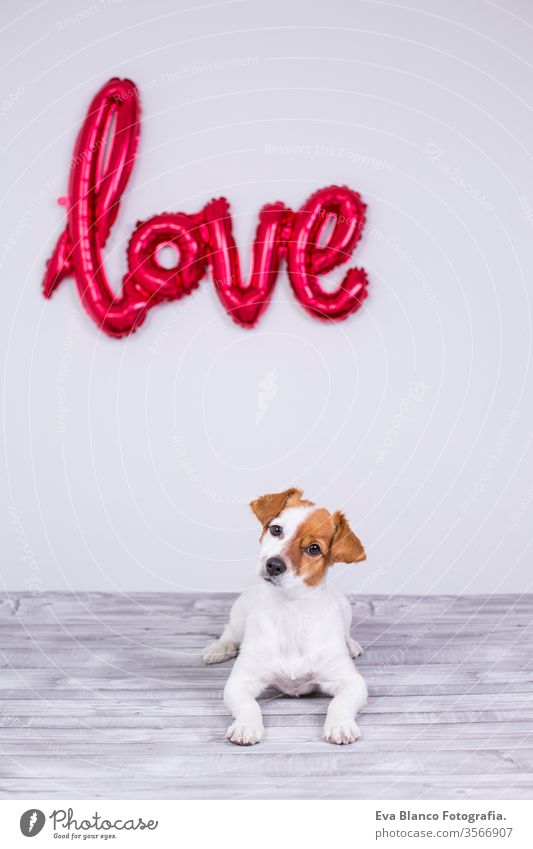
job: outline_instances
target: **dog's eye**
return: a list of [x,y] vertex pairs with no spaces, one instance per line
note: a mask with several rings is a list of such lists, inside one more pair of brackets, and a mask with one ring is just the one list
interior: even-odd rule
[[307,554],[313,557],[315,557],[321,554],[321,549],[319,545],[317,544],[310,544],[305,550]]
[[271,525],[269,529],[272,536],[278,537],[281,536],[282,532],[282,527],[278,525]]

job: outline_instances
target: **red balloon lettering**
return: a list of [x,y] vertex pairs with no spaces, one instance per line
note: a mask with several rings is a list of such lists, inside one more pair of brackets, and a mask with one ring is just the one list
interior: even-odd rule
[[[254,327],[267,307],[283,260],[287,262],[289,277],[296,298],[311,316],[327,321],[343,319],[358,309],[366,296],[368,281],[364,269],[349,269],[335,292],[324,289],[319,278],[347,261],[361,237],[367,210],[358,193],[346,187],[331,186],[318,191],[295,213],[279,201],[261,208],[251,258],[251,267],[247,282],[242,279],[238,250],[233,237],[229,205],[225,197],[210,201],[198,214],[162,213],[136,225],[127,250],[127,270],[120,295],[116,296],[107,279],[102,252],[119,211],[120,203],[135,161],[140,132],[140,102],[137,87],[128,80],[112,79],[101,88],[91,103],[74,148],[68,189],[66,226],[47,265],[43,287],[45,297],[50,298],[63,278],[73,276],[85,310],[97,325],[110,336],[121,337],[130,334],[142,324],[150,308],[165,300],[176,300],[193,291],[209,269],[220,300],[231,318],[243,327]],[[158,255],[161,248],[171,245],[179,257],[174,268],[163,267]]]

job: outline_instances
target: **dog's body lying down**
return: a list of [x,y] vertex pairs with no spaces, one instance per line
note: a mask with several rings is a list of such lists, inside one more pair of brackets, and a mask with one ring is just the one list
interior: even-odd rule
[[350,637],[351,609],[347,600],[329,590],[324,580],[329,566],[336,561],[355,562],[365,558],[364,549],[341,513],[331,514],[302,499],[300,490],[290,489],[282,493],[264,496],[250,504],[263,526],[259,564],[260,583],[243,593],[233,605],[229,622],[220,638],[204,651],[203,658],[206,663],[222,662],[239,654],[224,691],[224,701],[235,719],[226,735],[231,742],[247,746],[262,740],[264,729],[260,707],[256,699],[266,687],[272,686],[289,695],[297,696],[319,691],[334,696],[328,709],[324,730],[324,738],[331,743],[351,743],[360,736],[354,717],[367,700],[367,688],[351,659],[362,653],[359,645]]

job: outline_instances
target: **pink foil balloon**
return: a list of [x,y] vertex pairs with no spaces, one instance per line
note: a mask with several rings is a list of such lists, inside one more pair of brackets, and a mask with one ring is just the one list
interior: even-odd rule
[[[178,299],[194,289],[205,272],[205,263],[199,227],[194,218],[181,213],[163,213],[139,224],[133,234],[128,247],[128,282],[151,297],[162,300]],[[169,269],[162,266],[158,259],[158,250],[166,246],[174,246],[178,255],[178,261],[175,266]]]
[[203,208],[202,216],[206,241],[209,247],[207,255],[216,289],[225,308],[234,321],[245,327],[254,327],[268,305],[277,276],[283,249],[283,229],[291,213],[281,202],[264,206],[260,211],[258,225],[252,251],[252,264],[248,282],[243,285],[238,251],[233,238],[229,205],[224,197],[212,201]]
[[87,312],[107,334],[119,337],[132,332],[144,320],[149,298],[134,291],[125,291],[117,298],[109,285],[104,268],[101,252],[118,213],[120,199],[128,181],[134,163],[140,130],[139,117],[139,96],[136,86],[128,80],[112,79],[100,89],[91,104],[77,139],[72,160],[68,192],[68,223],[48,264],[44,282],[44,296],[49,297],[62,279],[69,274],[74,274],[80,297]]
[[[133,168],[140,134],[139,95],[136,86],[129,80],[112,79],[94,96],[77,139],[71,163],[68,197],[59,201],[67,206],[67,224],[47,265],[43,287],[48,299],[64,277],[74,276],[83,306],[98,326],[109,335],[119,337],[131,333],[142,323],[148,309],[164,300],[177,300],[195,289],[209,264],[217,293],[230,316],[243,327],[254,327],[268,305],[283,257],[287,258],[291,285],[298,300],[313,317],[340,320],[358,308],[366,296],[367,277],[363,269],[350,269],[336,291],[330,293],[322,287],[318,275],[327,273],[348,259],[361,235],[365,219],[365,206],[359,195],[348,188],[332,186],[314,193],[296,214],[280,202],[267,205],[260,210],[248,280],[243,282],[227,199],[211,200],[198,214],[162,213],[138,224],[127,247],[128,270],[123,281],[122,292],[116,297],[108,281],[101,253],[118,214],[120,201]],[[166,245],[174,246],[178,258],[173,268],[163,267],[157,252]]]
[[[342,320],[360,307],[367,294],[367,275],[363,269],[349,269],[339,287],[333,292],[326,291],[322,286],[317,273],[326,273],[348,260],[360,237],[364,225],[366,207],[358,194],[346,187],[331,186],[320,190],[313,194],[294,217],[292,232],[288,247],[288,267],[291,284],[297,298],[309,313],[324,320]],[[333,221],[333,227],[322,245],[321,235]]]

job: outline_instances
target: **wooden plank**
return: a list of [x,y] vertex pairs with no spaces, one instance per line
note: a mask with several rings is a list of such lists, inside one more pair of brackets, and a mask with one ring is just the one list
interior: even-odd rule
[[[177,618],[185,611],[208,615],[211,619],[217,615],[226,615],[234,599],[234,594],[217,593],[213,594],[143,593],[122,594],[84,593],[77,596],[67,593],[46,593],[35,596],[29,593],[5,594],[1,594],[0,614],[4,619],[12,616],[15,610],[19,619],[57,618],[64,622],[77,615],[86,618],[89,612],[94,611],[100,615],[135,616],[154,614]],[[463,622],[473,615],[481,617],[487,621],[512,615],[533,616],[533,593],[520,596],[501,594],[492,596],[428,596],[424,597],[396,596],[391,598],[380,596],[351,598],[355,619],[383,619],[390,623],[408,619],[412,621],[457,618]]]
[[[156,703],[148,703],[144,709],[125,707],[114,709],[99,708],[93,705],[87,706],[82,702],[71,703],[67,711],[58,709],[51,703],[39,709],[32,709],[33,702],[29,701],[25,707],[14,712],[4,711],[0,714],[0,729],[6,729],[31,727],[37,729],[82,727],[86,729],[112,728],[123,729],[129,728],[164,729],[182,727],[213,727],[219,718],[228,725],[229,715],[222,703],[209,705],[198,703],[187,705],[175,705],[170,709],[163,709]],[[399,726],[406,727],[422,725],[459,726],[471,727],[476,725],[487,728],[490,723],[497,723],[507,727],[511,725],[525,730],[533,728],[533,706],[527,709],[468,711],[455,709],[448,711],[424,711],[409,710],[407,706],[404,711],[372,712],[368,710],[361,714],[359,723],[362,728],[370,727],[380,729]],[[282,725],[307,725],[315,717],[324,722],[327,706],[326,702],[310,707],[302,698],[300,711],[291,703],[285,711],[277,703],[265,706],[263,712],[267,727]],[[73,708],[72,704],[80,705],[79,709]]]
[[0,798],[34,798],[103,799],[116,798],[118,788],[121,798],[142,799],[195,799],[204,798],[227,799],[319,799],[323,798],[350,799],[531,799],[533,792],[533,774],[511,777],[507,774],[492,773],[488,776],[469,775],[453,776],[403,776],[386,784],[379,779],[353,776],[348,779],[302,776],[292,781],[283,777],[263,779],[259,776],[240,779],[237,775],[224,781],[206,776],[199,780],[192,778],[173,778],[145,784],[137,778],[128,777],[120,779],[119,789],[117,782],[94,779],[87,781],[83,777],[63,779],[42,779],[27,777],[0,783]]
[[[345,747],[322,743],[323,754],[307,751],[304,743],[285,747],[281,753],[269,752],[266,743],[256,747],[236,747],[229,743],[214,741],[210,743],[209,772],[211,776],[218,775],[221,780],[234,774],[277,778],[281,774],[289,778],[311,775],[348,778],[352,775],[380,776],[385,781],[401,775],[440,775],[485,774],[495,771],[512,776],[530,771],[533,763],[533,749],[523,748],[501,751],[459,749],[450,751],[412,752],[408,746],[399,751],[379,754],[360,743]],[[3,755],[0,761],[0,781],[9,777],[64,778],[66,774],[83,774],[85,778],[105,777],[109,780],[138,770],[141,756],[143,773],[146,779],[201,777],[206,773],[207,760],[198,756],[198,746],[187,753],[182,745],[155,746],[150,743],[135,748],[118,743],[114,752],[96,749],[88,742],[77,751],[71,747],[58,747],[51,752],[17,752],[14,756]]]
[[[179,745],[180,754],[195,755],[200,744],[223,742],[230,718],[218,716],[208,725],[188,720],[162,726],[146,724],[133,727],[67,725],[43,728],[35,725],[19,727],[0,728],[0,759],[29,752],[44,753],[51,749],[75,755],[108,754],[110,743],[117,755],[137,751],[141,757],[146,744],[150,744],[150,752],[164,754],[167,745]],[[533,747],[533,730],[522,723],[499,724],[495,723],[427,725],[408,726],[399,723],[386,726],[371,726],[361,721],[362,738],[356,750],[372,750],[379,754],[402,751],[406,746],[411,753],[474,749],[482,745],[484,750],[509,751]],[[303,751],[325,754],[321,735],[325,716],[316,716],[312,725],[312,717],[306,717],[306,725],[299,721],[293,722],[268,721],[262,752],[282,754],[296,746]]]
[[[113,649],[97,646],[88,649],[78,646],[78,651],[66,650],[61,640],[57,639],[47,645],[39,640],[39,652],[29,646],[6,646],[5,641],[0,652],[0,669],[7,670],[43,669],[57,666],[63,670],[96,667],[101,665],[127,667],[141,675],[146,669],[153,669],[155,662],[158,670],[179,670],[184,674],[189,670],[202,670],[201,652],[207,640],[196,647],[176,645],[164,651],[160,646],[154,647],[138,645]],[[357,667],[381,674],[387,669],[411,667],[446,666],[457,668],[457,656],[468,658],[461,664],[461,668],[479,669],[480,664],[490,664],[498,668],[524,670],[532,658],[533,644],[524,643],[517,648],[511,639],[507,643],[501,640],[497,645],[485,644],[472,649],[467,644],[451,642],[444,646],[432,644],[405,650],[400,645],[380,649],[366,648],[363,656],[357,660]],[[227,673],[231,666],[229,662],[212,669],[213,675],[222,669]]]
[[[163,690],[170,688],[186,689],[208,687],[222,687],[227,679],[232,662],[209,667],[202,665],[179,668],[172,664],[154,668],[153,663],[143,671],[130,664],[121,669],[109,664],[81,666],[70,674],[57,667],[45,668],[4,669],[0,678],[0,692],[20,686],[37,689],[52,689],[57,686],[63,689],[77,688],[81,685],[95,690],[100,688],[149,690],[155,683]],[[467,662],[460,664],[396,664],[385,667],[364,666],[359,661],[357,666],[364,674],[370,689],[385,686],[403,686],[455,684],[495,683],[503,687],[507,684],[521,684],[531,687],[533,680],[533,669],[509,669],[509,664],[502,662],[481,665],[475,662]]]

